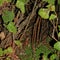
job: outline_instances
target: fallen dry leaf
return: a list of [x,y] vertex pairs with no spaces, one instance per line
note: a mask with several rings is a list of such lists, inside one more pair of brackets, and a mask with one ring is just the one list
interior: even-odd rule
[[1,40],[2,40],[6,37],[5,36],[4,32],[1,32],[0,35]]

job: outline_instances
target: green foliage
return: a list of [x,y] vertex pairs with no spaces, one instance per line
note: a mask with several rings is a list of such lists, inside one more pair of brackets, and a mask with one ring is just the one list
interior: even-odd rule
[[48,60],[48,59],[46,55],[43,55],[43,60]]
[[[32,56],[32,50],[31,46],[27,47],[29,46],[26,46],[25,51],[25,55],[20,55],[21,60],[30,60],[34,60]],[[23,59],[23,58],[24,58],[25,59]]]
[[9,47],[3,51],[5,55],[6,54],[9,54],[13,52],[13,51],[12,47]]
[[58,34],[58,37],[60,37],[60,31]]
[[0,56],[3,56],[3,51],[1,47],[0,50]]
[[53,20],[58,17],[54,14],[51,14],[51,15],[49,19],[49,20]]
[[31,55],[32,54],[32,50],[31,47],[26,47],[25,51],[26,55]]
[[22,13],[25,13],[25,6],[23,2],[17,1],[16,6],[17,7],[21,10]]
[[32,49],[30,45],[28,48],[27,46],[25,50],[26,56],[27,56],[29,57],[25,60],[33,60],[32,55]]
[[60,32],[60,25],[58,25],[59,30]]
[[[54,3],[55,5],[55,0],[42,0],[49,3],[47,6],[44,6],[48,8],[41,8],[39,9],[38,14],[44,19],[54,20],[54,19],[58,17],[55,15],[56,14],[55,12],[55,7]],[[52,14],[51,12],[51,17],[49,14],[52,10],[55,14]]]
[[3,55],[12,53],[13,51],[12,47],[8,47],[8,48],[4,50],[3,51],[1,47],[0,50],[0,56],[4,56]]
[[50,4],[55,4],[55,0],[42,0],[49,3]]
[[49,12],[51,12],[47,9],[41,8],[38,12],[38,13],[42,18],[47,19],[49,18]]
[[12,53],[13,51],[12,47],[9,47],[5,50],[7,50],[7,53]]
[[57,58],[57,54],[53,54],[50,56],[50,60],[53,60]]
[[14,35],[17,31],[17,28],[16,28],[14,23],[12,22],[10,22],[7,26],[8,31],[14,33]]
[[[5,25],[9,32],[11,32],[15,34],[17,31],[17,29],[12,21],[13,21],[14,17],[14,13],[12,11],[4,10],[3,13],[2,18],[5,24]],[[9,23],[9,24],[8,25],[8,23]]]
[[[39,58],[41,53],[42,53],[46,56],[48,56],[49,53],[53,51],[51,50],[49,50],[45,45],[41,44],[39,48],[36,49],[36,58],[38,59]],[[45,58],[46,58],[46,57],[45,56]]]
[[6,23],[13,21],[14,17],[14,13],[12,11],[5,10],[4,9],[3,14],[2,16],[4,23],[8,24]]
[[55,43],[54,46],[55,49],[60,51],[60,42],[59,41]]
[[16,5],[16,7],[20,9],[22,13],[25,13],[25,4],[30,0],[17,0]]

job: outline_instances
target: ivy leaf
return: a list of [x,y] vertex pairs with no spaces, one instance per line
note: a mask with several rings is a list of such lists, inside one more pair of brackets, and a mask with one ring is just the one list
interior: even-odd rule
[[51,15],[49,19],[49,20],[53,20],[58,17],[54,14],[51,14]]
[[55,4],[55,0],[42,0],[49,3],[50,4]]
[[16,7],[20,9],[22,13],[25,13],[25,4],[24,3],[19,1],[20,0],[17,0],[16,5]]
[[20,40],[16,40],[14,41],[17,46],[22,46],[22,42],[21,44]]
[[49,18],[49,12],[51,12],[47,9],[41,8],[38,12],[38,13],[42,18],[47,19]]
[[0,56],[3,56],[3,51],[1,47],[0,50]]
[[4,23],[8,24],[6,23],[13,21],[14,17],[14,13],[11,11],[6,10],[4,11],[3,12],[2,18],[4,22]]
[[53,60],[57,58],[57,56],[58,55],[54,54],[50,56],[50,60]]
[[55,49],[60,51],[60,42],[56,42],[54,45],[54,47]]
[[14,35],[17,31],[17,28],[15,26],[13,22],[10,22],[7,26],[8,31],[14,33]]
[[25,13],[25,4],[30,0],[17,0],[16,5],[16,7],[20,9],[22,13]]

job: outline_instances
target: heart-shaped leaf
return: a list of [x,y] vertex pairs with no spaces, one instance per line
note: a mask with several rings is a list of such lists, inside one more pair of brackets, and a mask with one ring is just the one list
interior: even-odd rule
[[53,60],[57,58],[57,55],[55,54],[53,54],[50,56],[50,60]]
[[51,14],[51,15],[49,19],[49,20],[53,20],[58,17],[54,14]]
[[14,35],[17,31],[17,28],[15,26],[13,22],[10,22],[7,26],[8,31],[14,33]]
[[54,47],[55,49],[60,51],[60,42],[56,42],[54,45]]
[[14,13],[11,11],[6,10],[2,13],[4,14],[2,16],[4,23],[8,24],[6,23],[13,21],[14,17]]
[[49,12],[51,12],[47,9],[41,8],[38,12],[38,13],[42,18],[47,19],[49,18]]
[[17,0],[16,7],[20,9],[22,13],[25,13],[25,4],[24,3],[19,1],[20,0]]

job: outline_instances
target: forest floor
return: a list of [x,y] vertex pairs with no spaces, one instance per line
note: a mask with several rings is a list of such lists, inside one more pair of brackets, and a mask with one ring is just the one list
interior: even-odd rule
[[[49,45],[49,42],[51,45],[50,39],[51,39],[48,35],[48,33],[52,33],[52,28],[53,28],[51,23],[48,21],[43,19],[38,15],[38,11],[40,7],[44,7],[45,4],[40,2],[40,0],[31,0],[25,5],[26,11],[23,15],[20,10],[20,8],[19,10],[16,6],[15,8],[15,3],[17,2],[11,3],[13,2],[9,3],[4,3],[3,6],[0,7],[0,48],[2,48],[4,50],[8,48],[8,47],[12,47],[13,51],[14,52],[10,54],[6,54],[0,57],[0,60],[8,60],[5,58],[9,57],[11,60],[36,60],[34,59],[38,60],[37,59],[35,56],[35,52],[36,50],[40,45],[41,44],[46,46],[50,49],[52,49],[52,46]],[[18,33],[14,34],[8,31],[4,25],[4,23],[2,19],[2,15],[1,17],[3,10],[5,10],[5,9],[9,10],[13,10],[15,15],[13,22],[14,22],[16,27],[17,27],[17,32]],[[20,41],[17,46],[15,43],[15,41]],[[54,42],[57,42],[55,40],[51,42],[54,44]]]

